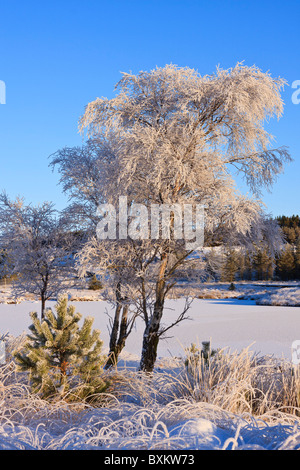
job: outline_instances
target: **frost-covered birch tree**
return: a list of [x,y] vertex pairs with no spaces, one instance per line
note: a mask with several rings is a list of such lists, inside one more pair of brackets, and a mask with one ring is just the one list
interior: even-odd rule
[[17,198],[14,202],[3,192],[0,196],[0,236],[1,245],[5,250],[9,264],[7,268],[11,274],[15,274],[12,286],[16,296],[29,293],[39,296],[41,300],[41,317],[43,318],[46,301],[74,283],[74,268],[73,251],[78,243],[75,236],[71,233],[57,214],[52,203],[45,202],[39,206],[26,205],[23,199]]
[[[286,147],[272,148],[272,136],[265,130],[265,122],[272,117],[280,118],[283,111],[281,91],[285,83],[282,79],[273,77],[257,68],[237,64],[234,68],[226,70],[217,69],[215,74],[201,76],[196,70],[169,65],[136,75],[124,73],[116,88],[115,98],[99,98],[88,104],[79,124],[81,132],[87,136],[88,142],[80,149],[64,149],[54,157],[52,163],[58,165],[64,189],[72,195],[76,192],[85,202],[81,206],[86,212],[91,209],[91,198],[85,196],[97,182],[91,179],[89,188],[82,181],[82,165],[93,174],[93,166],[101,173],[101,198],[97,201],[116,205],[119,196],[126,196],[129,208],[134,204],[202,205],[205,209],[205,229],[212,239],[215,234],[225,245],[242,244],[250,246],[252,242],[264,240],[276,249],[276,242],[280,242],[280,233],[267,219],[260,199],[262,187],[270,189],[277,176],[283,169],[284,163],[290,161],[290,155]],[[183,242],[170,237],[166,239],[150,240],[144,244],[147,259],[155,249],[155,267],[152,271],[153,301],[144,310],[145,328],[140,368],[146,371],[152,371],[156,358],[158,345],[162,330],[164,305],[166,296],[176,281],[176,271],[189,261],[192,250],[186,250]],[[252,195],[244,196],[236,189],[234,177],[235,171],[243,175]],[[169,227],[174,229],[174,216]],[[88,155],[92,148],[94,160]],[[73,161],[74,169],[69,165]]]

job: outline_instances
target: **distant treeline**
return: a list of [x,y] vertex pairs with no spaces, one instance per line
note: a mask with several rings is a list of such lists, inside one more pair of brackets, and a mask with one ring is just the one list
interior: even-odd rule
[[287,243],[294,245],[296,244],[300,237],[300,218],[298,215],[294,215],[290,217],[284,216],[280,216],[275,219],[278,222],[284,233]]
[[276,257],[271,256],[267,249],[263,249],[257,248],[255,252],[251,254],[235,250],[228,250],[223,257],[223,261],[219,270],[219,278],[224,281],[231,282],[238,280],[300,280],[300,218],[297,214],[290,217],[282,215],[276,218],[284,234],[286,245],[281,252]]

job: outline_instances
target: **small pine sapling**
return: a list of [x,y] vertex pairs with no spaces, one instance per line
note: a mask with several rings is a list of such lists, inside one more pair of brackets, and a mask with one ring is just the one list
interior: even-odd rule
[[21,350],[14,353],[19,370],[29,372],[30,383],[33,391],[40,394],[44,398],[54,397],[58,394],[68,401],[74,401],[78,399],[89,400],[94,396],[105,391],[107,384],[103,377],[103,366],[105,362],[105,358],[101,353],[103,342],[99,339],[100,333],[97,329],[92,331],[93,318],[89,317],[85,318],[81,329],[78,324],[82,317],[81,314],[75,312],[75,306],[67,306],[67,297],[60,297],[55,308],[56,314],[50,309],[46,309],[44,320],[40,321],[35,311],[31,313],[32,324],[29,328],[31,333],[27,335],[27,341]]

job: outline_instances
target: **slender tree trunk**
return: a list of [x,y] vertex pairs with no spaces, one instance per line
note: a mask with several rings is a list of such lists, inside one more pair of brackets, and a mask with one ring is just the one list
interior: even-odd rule
[[146,326],[143,337],[143,341],[140,365],[140,370],[151,373],[153,371],[157,356],[157,351],[159,340],[159,333],[160,325],[163,314],[165,295],[165,275],[168,259],[166,253],[163,256],[156,286],[156,296],[153,313]]
[[[122,311],[120,326],[116,332],[116,337],[113,343],[110,343],[110,348],[109,357],[105,366],[105,369],[109,369],[111,367],[116,365],[118,361],[119,356],[124,347],[129,333],[128,330],[128,305],[124,305]],[[121,312],[121,306],[120,309]],[[119,327],[119,321],[118,324]],[[119,315],[120,317],[120,312]]]
[[[117,304],[115,312],[114,320],[110,337],[109,349],[110,348],[108,361],[105,366],[105,370],[117,364],[119,355],[125,346],[126,339],[128,335],[127,326],[128,328],[128,305],[124,305],[122,306],[121,287],[120,283],[118,283],[116,291]],[[120,318],[121,312],[122,310],[121,323],[120,322]]]
[[41,297],[41,320],[44,320],[45,315],[45,311],[46,299],[45,294],[46,293],[42,292]]
[[111,352],[114,350],[117,343],[118,335],[120,320],[120,315],[122,308],[122,306],[119,302],[116,307],[115,313],[114,320],[110,337],[110,344],[109,342],[110,352]]
[[140,364],[140,370],[147,372],[152,372],[157,358],[157,351],[159,340],[159,332],[160,322],[162,317],[163,311],[163,304],[160,305],[156,304],[153,313],[152,317],[145,329],[143,339],[142,352]]
[[45,276],[43,279],[43,283],[41,291],[41,320],[44,320],[45,314],[45,308],[47,296],[48,284],[48,276],[47,272]]
[[117,350],[118,356],[122,350],[125,346],[125,344],[128,334],[128,309],[129,309],[128,305],[124,305],[123,308],[121,321],[120,328],[119,336],[117,344]]
[[109,356],[105,366],[105,369],[107,369],[113,365],[116,364],[117,360],[116,355],[116,349],[118,337],[120,319],[120,315],[122,307],[122,306],[119,302],[116,307],[114,320],[110,337],[109,350]]
[[114,320],[110,337],[110,342],[109,347],[110,345],[110,351],[114,350],[115,346],[116,346],[118,334],[120,318],[120,314],[122,307],[121,300],[121,286],[120,281],[117,285],[116,290],[116,301],[117,301],[115,313]]

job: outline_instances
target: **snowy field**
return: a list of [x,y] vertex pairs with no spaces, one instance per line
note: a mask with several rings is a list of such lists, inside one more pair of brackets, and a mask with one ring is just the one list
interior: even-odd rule
[[[80,450],[181,449],[252,449],[300,449],[300,421],[299,412],[292,413],[275,409],[268,409],[252,416],[245,397],[249,391],[252,368],[249,353],[252,351],[261,355],[270,355],[275,358],[275,362],[258,365],[254,373],[265,367],[268,374],[277,367],[276,358],[284,358],[287,362],[286,371],[290,368],[292,342],[300,339],[300,307],[257,305],[255,299],[242,300],[231,298],[225,299],[194,299],[189,312],[190,318],[169,332],[171,336],[160,343],[155,373],[151,383],[137,378],[135,370],[140,356],[143,325],[140,321],[128,339],[121,364],[120,375],[126,383],[126,394],[108,398],[108,405],[100,407],[69,404],[61,402],[49,403],[30,396],[26,384],[10,384],[6,388],[0,374],[0,449],[76,449]],[[187,384],[180,374],[180,358],[185,356],[184,347],[210,340],[213,348],[228,348],[232,351],[238,351],[215,387],[205,391],[205,386],[213,379],[208,377],[206,382],[194,380]],[[26,301],[16,304],[0,304],[0,334],[7,332],[15,338],[26,332],[30,323],[29,311],[40,311],[40,302]],[[105,347],[108,343],[108,314],[112,311],[110,305],[103,301],[80,302],[74,301],[77,311],[94,317],[94,328],[100,328]],[[168,324],[184,305],[184,299],[168,300],[164,321]],[[272,383],[263,401],[267,402],[275,387]],[[51,301],[47,305],[52,308],[55,303]],[[270,376],[264,380],[266,386]],[[300,388],[300,380],[295,384]]]

